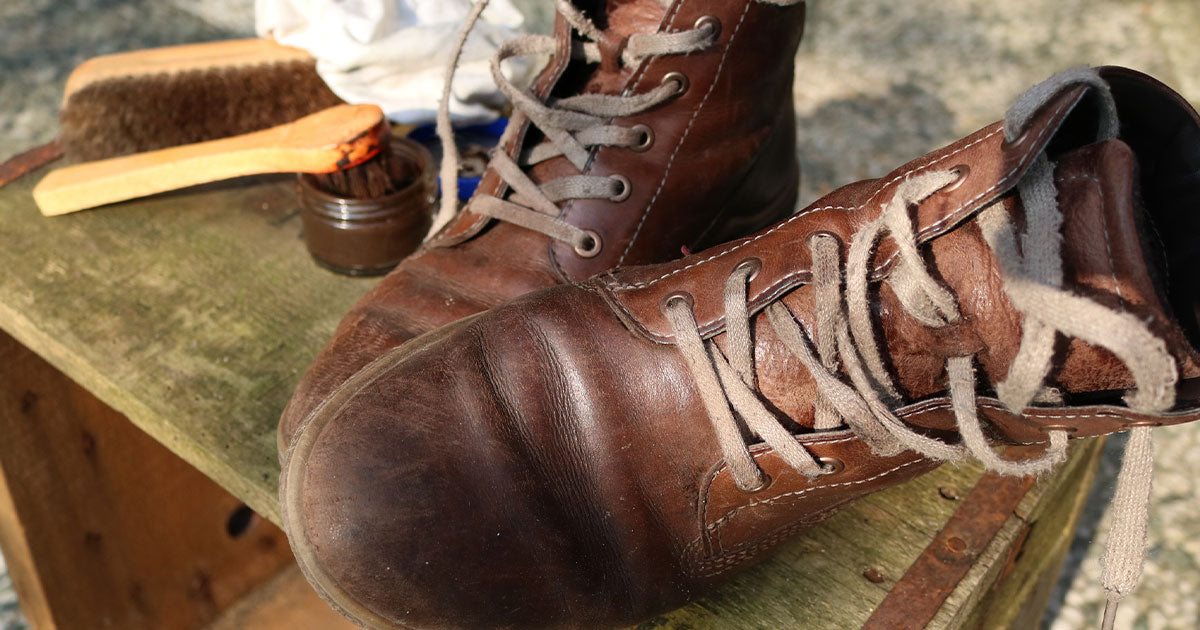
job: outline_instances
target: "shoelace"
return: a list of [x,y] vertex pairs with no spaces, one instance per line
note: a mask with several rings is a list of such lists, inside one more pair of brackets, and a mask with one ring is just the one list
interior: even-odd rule
[[[611,146],[645,150],[653,140],[653,131],[646,126],[626,127],[609,124],[610,119],[638,114],[671,100],[686,90],[686,76],[669,73],[661,84],[644,93],[629,95],[585,94],[542,102],[536,96],[513,85],[501,72],[501,62],[512,57],[554,54],[558,46],[554,36],[525,35],[500,45],[490,65],[497,86],[513,103],[514,115],[500,144],[527,119],[541,130],[549,142],[540,144],[516,161],[501,150],[493,153],[490,163],[513,193],[504,198],[479,194],[471,204],[472,212],[517,224],[573,246],[580,256],[595,256],[602,247],[597,233],[574,226],[559,218],[561,209],[555,204],[572,199],[605,198],[620,202],[631,193],[628,177],[584,175],[592,147]],[[477,1],[461,32],[449,64],[438,114],[437,129],[444,153],[441,171],[443,197],[433,230],[440,229],[457,211],[457,174],[460,162],[449,118],[450,86],[466,39],[489,1]],[[696,28],[670,33],[630,34],[621,54],[621,62],[628,67],[650,56],[685,54],[712,46],[718,30],[716,21],[701,21]],[[600,30],[567,0],[555,0],[556,8],[575,31],[593,41],[573,42],[571,57],[592,63],[600,61]],[[529,167],[559,156],[565,157],[582,174],[557,178],[538,186],[525,172]]]
[[[816,383],[815,430],[828,430],[844,424],[882,456],[910,449],[932,459],[952,461],[972,456],[988,469],[1006,475],[1024,476],[1047,472],[1064,459],[1069,435],[1064,430],[1048,430],[1049,445],[1041,457],[1020,462],[1003,459],[988,445],[977,414],[974,356],[951,357],[945,362],[952,407],[962,444],[949,444],[909,429],[890,409],[902,399],[883,360],[872,322],[868,293],[871,256],[879,240],[890,235],[898,250],[895,267],[886,279],[908,314],[934,329],[963,323],[955,298],[926,268],[909,209],[966,175],[952,170],[923,173],[902,183],[879,217],[856,231],[846,253],[844,288],[839,243],[833,235],[819,233],[811,237],[816,346],[784,304],[775,300],[764,312],[778,338],[809,372]],[[1109,350],[1129,368],[1137,386],[1125,398],[1130,408],[1157,413],[1173,407],[1177,369],[1164,341],[1152,334],[1144,322],[1129,313],[1115,311],[1062,288],[1061,213],[1057,205],[1053,164],[1043,152],[1017,186],[1026,215],[1019,247],[1013,223],[1000,203],[979,212],[978,223],[999,264],[1006,294],[1024,319],[1020,348],[1006,377],[994,387],[1005,406],[1019,413],[1034,401],[1054,401],[1058,394],[1043,384],[1052,366],[1053,346],[1059,333]],[[760,489],[768,481],[756,465],[735,415],[792,468],[811,478],[831,472],[786,429],[756,394],[747,287],[756,265],[744,262],[729,276],[724,289],[728,357],[700,335],[691,305],[685,296],[671,296],[663,307],[705,406],[727,464],[738,487],[748,492]],[[1113,502],[1114,518],[1106,548],[1102,581],[1109,594],[1102,628],[1111,629],[1118,601],[1136,587],[1142,573],[1154,450],[1149,427],[1132,428]],[[1020,97],[1006,117],[1005,136],[1014,141],[1032,113],[1067,85],[1088,82],[1104,103],[1101,140],[1116,137],[1116,109],[1106,85],[1092,69],[1077,69],[1058,74]],[[851,383],[837,376],[843,368]]]

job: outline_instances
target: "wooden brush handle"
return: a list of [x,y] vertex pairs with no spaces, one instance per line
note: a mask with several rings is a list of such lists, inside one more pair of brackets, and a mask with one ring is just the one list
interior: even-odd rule
[[64,91],[63,102],[65,106],[71,95],[90,84],[115,78],[215,68],[228,68],[298,61],[312,61],[313,57],[305,50],[281,45],[270,39],[256,38],[165,47],[111,54],[89,59],[77,67],[68,78]]
[[34,188],[33,196],[43,215],[53,216],[195,185],[248,175],[281,172],[327,173],[354,167],[379,153],[386,135],[387,123],[379,107],[372,105],[339,105],[286,124],[244,135],[70,166],[49,172]]

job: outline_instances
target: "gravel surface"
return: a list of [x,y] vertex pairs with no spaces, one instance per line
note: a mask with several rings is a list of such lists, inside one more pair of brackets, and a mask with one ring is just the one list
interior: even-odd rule
[[[971,0],[850,1],[811,0],[808,33],[797,60],[798,135],[804,177],[801,200],[804,205],[843,183],[884,174],[904,162],[999,118],[1016,94],[1054,72],[1073,65],[1115,63],[1142,69],[1178,88],[1195,103],[1200,102],[1200,4],[1194,0],[1010,0],[1000,3]],[[251,0],[4,0],[0,5],[0,159],[52,138],[62,84],[72,67],[92,56],[127,49],[245,36],[253,30]],[[1200,423],[1157,430],[1159,450],[1148,561],[1142,585],[1122,606],[1117,628],[1141,630],[1195,630],[1200,627],[1200,487]],[[1051,630],[1097,627],[1103,600],[1098,561],[1108,521],[1106,511],[1124,442],[1118,435],[1106,448],[1101,474],[1044,623]],[[0,559],[0,630],[24,628]],[[549,0],[515,0],[530,15],[534,30],[547,30]]]

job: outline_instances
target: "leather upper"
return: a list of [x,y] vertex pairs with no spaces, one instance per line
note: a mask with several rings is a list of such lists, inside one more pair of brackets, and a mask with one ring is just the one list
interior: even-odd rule
[[[816,337],[806,242],[815,232],[831,233],[845,244],[857,228],[877,216],[899,181],[921,171],[965,166],[963,178],[912,209],[932,267],[956,296],[966,323],[947,331],[930,330],[906,314],[888,285],[893,246],[885,240],[874,254],[872,304],[888,360],[906,399],[895,415],[931,436],[955,440],[943,367],[947,356],[977,355],[983,381],[996,382],[1007,372],[1021,335],[1021,318],[1002,289],[998,265],[973,218],[987,204],[1001,204],[1015,218],[1023,212],[1013,189],[1034,153],[1053,150],[1063,227],[1065,284],[1069,290],[1143,318],[1168,342],[1182,378],[1177,409],[1161,414],[1136,414],[1120,403],[1120,392],[1132,383],[1125,367],[1103,350],[1077,341],[1064,344],[1050,378],[1068,402],[1013,412],[981,390],[980,412],[996,442],[1041,443],[1051,428],[1092,436],[1147,423],[1183,422],[1200,417],[1193,381],[1200,374],[1195,351],[1163,287],[1139,218],[1144,212],[1164,221],[1162,206],[1142,208],[1140,200],[1164,197],[1138,188],[1169,166],[1138,169],[1145,156],[1130,148],[1154,146],[1130,123],[1119,140],[1079,144],[1074,138],[1089,124],[1085,87],[1066,89],[1036,114],[1023,136],[1009,143],[993,125],[877,179],[841,188],[807,209],[755,235],[670,263],[612,272],[582,284],[541,290],[430,333],[382,355],[325,400],[300,435],[284,477],[283,510],[303,570],[335,605],[371,628],[591,628],[629,625],[691,600],[791,536],[865,494],[902,482],[937,465],[912,452],[879,456],[849,430],[812,431],[814,382],[759,313],[754,320],[755,365],[760,396],[791,425],[798,441],[832,467],[830,473],[810,479],[794,471],[765,444],[750,447],[770,483],[754,492],[742,491],[731,480],[695,384],[660,310],[667,296],[688,295],[702,333],[726,350],[720,290],[732,269],[750,257],[762,263],[748,290],[753,310],[777,299]],[[1169,93],[1148,77],[1107,69],[1122,116]],[[1200,119],[1180,100],[1168,113],[1200,130]],[[1186,148],[1162,153],[1199,173]]]
[[[678,258],[684,248],[693,250],[756,230],[792,212],[798,187],[791,65],[776,62],[794,55],[803,30],[804,5],[781,7],[750,0],[718,3],[678,0],[665,10],[657,0],[583,3],[610,41],[605,55],[617,54],[620,42],[631,33],[690,29],[704,16],[715,17],[720,26],[715,46],[691,54],[650,57],[635,67],[617,66],[610,56],[597,67],[569,62],[572,31],[560,16],[555,28],[559,49],[531,88],[541,100],[581,92],[640,93],[658,85],[672,72],[686,76],[687,88],[681,95],[649,112],[612,121],[619,126],[645,125],[653,131],[653,144],[645,151],[614,147],[595,148],[585,174],[625,176],[631,183],[627,200],[581,199],[562,203],[562,220],[597,233],[602,246],[598,255],[583,258],[568,245],[521,227],[473,213],[470,204],[434,238],[394,270],[352,308],[301,381],[279,424],[279,446],[284,456],[292,434],[318,404],[351,375],[385,351],[413,337],[535,289],[583,279],[608,269]],[[515,157],[528,146],[542,141],[541,133],[517,112],[500,149]],[[536,165],[528,175],[537,183],[578,172],[562,157]],[[475,195],[506,195],[498,173],[489,167]]]

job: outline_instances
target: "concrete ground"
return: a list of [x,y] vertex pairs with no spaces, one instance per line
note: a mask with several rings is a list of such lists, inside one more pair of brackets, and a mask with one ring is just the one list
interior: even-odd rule
[[[1026,87],[1063,68],[1083,64],[1123,64],[1147,71],[1183,92],[1194,103],[1200,103],[1200,4],[1194,0],[1010,0],[1000,3],[977,0],[843,1],[811,0],[808,33],[797,60],[798,141],[804,174],[802,204],[849,181],[881,175],[902,163],[1001,117],[1009,102]],[[52,138],[62,84],[71,68],[88,57],[118,50],[240,36],[252,30],[252,0],[100,0],[61,2],[54,0],[4,0],[0,10],[0,159]],[[1200,624],[1200,476],[1200,423],[1196,424],[1157,430],[1159,449],[1148,561],[1142,585],[1123,605],[1117,628],[1144,630],[1195,630]],[[1103,600],[1098,561],[1107,525],[1106,506],[1118,468],[1122,441],[1118,436],[1107,447],[1100,478],[1043,625],[1051,630],[1097,627]],[[9,583],[0,562],[0,630],[22,628]],[[541,30],[545,26],[550,0],[516,0]]]

